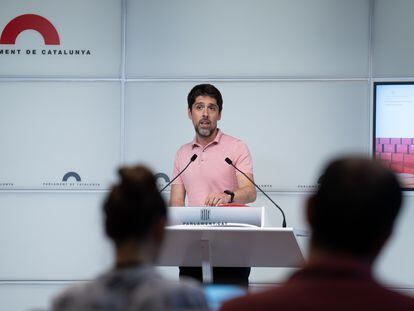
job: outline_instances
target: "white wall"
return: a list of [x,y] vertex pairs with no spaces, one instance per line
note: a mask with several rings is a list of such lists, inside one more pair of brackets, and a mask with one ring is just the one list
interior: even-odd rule
[[[120,163],[145,162],[156,171],[171,174],[173,154],[179,145],[190,140],[194,133],[186,116],[186,96],[192,85],[201,82],[213,82],[223,91],[224,109],[220,127],[230,134],[244,139],[249,145],[255,161],[256,179],[285,210],[289,226],[307,229],[303,215],[303,204],[323,165],[331,156],[351,152],[370,153],[372,108],[370,97],[372,80],[383,78],[411,78],[413,74],[411,58],[414,46],[410,38],[414,22],[411,17],[414,8],[411,1],[313,0],[206,1],[118,0],[70,1],[42,0],[32,3],[4,0],[0,5],[0,31],[16,16],[30,13],[44,16],[56,27],[61,39],[61,46],[46,46],[37,32],[28,29],[20,35],[15,45],[0,45],[0,90],[3,96],[0,105],[0,242],[3,251],[0,257],[0,309],[25,310],[36,307],[47,307],[52,296],[71,281],[91,279],[111,264],[111,247],[102,235],[100,205]],[[407,195],[395,234],[376,265],[376,275],[392,287],[409,292],[414,290],[414,277],[410,264],[414,258],[410,243],[414,219],[411,193]],[[291,273],[292,269],[265,269],[255,268],[250,279],[254,283],[281,282]],[[259,193],[257,205],[266,205],[267,226],[280,226],[280,214]],[[42,55],[42,50],[61,50],[80,49],[90,50],[92,55]],[[37,55],[3,55],[1,49],[37,49]],[[70,180],[62,182],[63,174],[72,171],[78,173],[83,181]],[[177,268],[162,269],[166,275],[176,277]],[[306,253],[307,238],[299,240]]]

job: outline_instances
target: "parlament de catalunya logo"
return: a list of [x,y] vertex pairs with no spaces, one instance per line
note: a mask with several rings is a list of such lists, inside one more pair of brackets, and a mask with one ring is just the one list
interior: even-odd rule
[[[47,19],[39,15],[31,14],[25,14],[16,17],[9,21],[2,31],[0,39],[0,56],[5,55],[62,55],[60,56],[68,55],[72,56],[83,55],[91,55],[91,51],[88,49],[61,49],[56,47],[61,45],[61,40],[58,32],[55,26]],[[43,38],[44,44],[52,47],[41,49],[32,49],[28,47],[24,49],[18,48],[3,48],[1,45],[15,45],[17,37],[25,30],[33,30],[38,32]]]
[[94,182],[88,182],[82,181],[82,178],[77,172],[71,171],[64,174],[61,181],[44,182],[42,183],[43,187],[50,188],[72,189],[75,188],[79,189],[86,188],[93,188],[100,187],[100,183]]
[[161,172],[154,175],[155,181],[156,179],[157,187],[160,189],[162,189],[164,186],[170,182],[170,179],[167,174]]
[[14,183],[10,182],[1,182],[0,180],[0,189],[9,189],[14,187]]

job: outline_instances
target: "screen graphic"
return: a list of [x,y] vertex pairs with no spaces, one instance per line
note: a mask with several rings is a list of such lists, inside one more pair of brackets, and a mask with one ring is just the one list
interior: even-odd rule
[[403,187],[408,190],[414,190],[414,89],[414,82],[376,82],[374,85],[374,118],[375,122],[374,127],[374,154],[375,158],[380,160],[397,174]]

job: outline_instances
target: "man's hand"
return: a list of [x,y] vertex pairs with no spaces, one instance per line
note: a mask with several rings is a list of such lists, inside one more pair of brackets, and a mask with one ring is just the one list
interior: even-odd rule
[[208,196],[207,197],[204,204],[207,206],[216,206],[220,204],[225,204],[230,202],[231,198],[231,196],[227,194],[222,192],[223,193],[217,193],[211,194]]

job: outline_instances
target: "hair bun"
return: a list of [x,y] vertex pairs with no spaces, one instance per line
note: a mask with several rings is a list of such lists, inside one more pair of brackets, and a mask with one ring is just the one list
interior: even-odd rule
[[120,187],[123,193],[128,194],[136,194],[149,191],[153,191],[156,189],[156,185],[155,180],[150,170],[143,166],[138,166],[134,167],[126,167],[120,168],[118,172],[121,178]]
[[118,172],[120,179],[119,183],[114,185],[104,204],[103,209],[105,216],[105,229],[108,236],[118,244],[129,239],[140,239],[146,236],[149,232],[157,219],[165,219],[167,216],[167,210],[165,202],[156,185],[155,179],[151,171],[140,164],[139,166],[119,168]]

